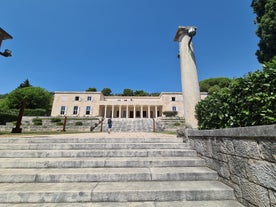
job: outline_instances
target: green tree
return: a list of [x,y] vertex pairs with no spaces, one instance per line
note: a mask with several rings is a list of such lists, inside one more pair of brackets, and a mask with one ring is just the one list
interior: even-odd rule
[[37,108],[44,109],[48,111],[52,110],[51,109],[51,106],[52,96],[48,91],[42,88],[38,87],[22,87],[24,88],[19,88],[14,90],[10,93],[8,95],[6,98],[7,104],[9,109],[19,109],[22,101],[25,97],[27,100],[26,108],[29,109],[39,109]]
[[134,92],[134,96],[147,96],[150,94],[142,90],[137,90],[135,91]]
[[22,83],[17,87],[20,88],[31,87],[32,86],[27,78],[23,83]]
[[93,88],[90,88],[86,89],[86,92],[97,92],[97,90],[94,86]]
[[276,4],[276,0],[253,0],[251,6],[253,10],[256,15],[255,23],[257,24],[257,28],[256,33],[260,40],[258,44],[259,48],[256,52],[257,57],[259,62],[262,63],[269,61],[276,55]]
[[199,86],[200,84],[200,91],[203,92],[208,92],[210,94],[215,92],[223,88],[227,88],[230,84],[231,83],[231,79],[224,77],[220,77],[216,78],[210,78],[200,81]]
[[112,93],[111,89],[109,88],[103,88],[101,92],[104,96],[110,96]]
[[123,94],[121,95],[126,96],[133,96],[134,94],[133,90],[129,89],[124,89],[123,92]]

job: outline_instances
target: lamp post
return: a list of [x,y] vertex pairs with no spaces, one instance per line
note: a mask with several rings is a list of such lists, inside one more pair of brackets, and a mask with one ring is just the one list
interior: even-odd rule
[[[0,49],[1,47],[2,41],[8,39],[12,39],[13,37],[0,27]],[[5,49],[4,52],[1,52],[0,50],[0,55],[1,55],[5,57],[10,57],[11,55],[11,50],[7,49]]]

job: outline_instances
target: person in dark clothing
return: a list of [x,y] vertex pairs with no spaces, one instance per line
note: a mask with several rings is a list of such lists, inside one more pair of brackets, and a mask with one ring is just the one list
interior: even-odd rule
[[108,133],[112,132],[111,131],[112,125],[112,121],[110,117],[108,120]]

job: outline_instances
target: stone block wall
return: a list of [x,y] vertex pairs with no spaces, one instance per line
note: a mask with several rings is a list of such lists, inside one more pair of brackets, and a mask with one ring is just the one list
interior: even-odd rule
[[[21,127],[23,132],[53,132],[62,131],[63,127],[64,117],[61,117],[61,121],[58,123],[50,121],[52,120],[50,119],[54,117],[23,117]],[[97,118],[93,119],[89,118],[80,118],[76,119],[68,118],[66,124],[66,131],[69,132],[88,132],[92,131],[94,127],[98,125],[99,121]],[[6,125],[0,125],[0,132],[9,132],[15,127],[15,123],[6,123]],[[39,118],[42,119],[42,125],[34,125],[33,121],[31,121],[35,118]],[[82,125],[77,125],[76,123],[80,121]]]
[[188,140],[193,148],[197,151],[198,155],[205,159],[207,166],[218,172],[220,180],[234,189],[235,194],[238,200],[247,207],[276,207],[276,125],[266,125],[268,126],[263,126],[236,128],[226,129],[208,130],[183,129],[178,131],[178,136],[185,136],[185,140]]

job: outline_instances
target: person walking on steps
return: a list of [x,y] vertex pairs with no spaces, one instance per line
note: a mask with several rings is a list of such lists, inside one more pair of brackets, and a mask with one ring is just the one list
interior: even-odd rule
[[110,117],[108,120],[108,133],[110,134],[112,126],[112,121]]

